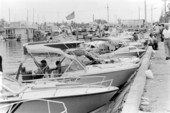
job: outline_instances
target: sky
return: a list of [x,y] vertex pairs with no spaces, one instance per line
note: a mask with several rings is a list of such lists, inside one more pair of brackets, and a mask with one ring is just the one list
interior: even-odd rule
[[[93,14],[95,19],[103,19],[107,20],[107,6],[108,4],[109,14],[109,20],[110,22],[114,22],[118,19],[144,19],[144,0],[0,0],[0,18],[4,18],[7,21],[9,21],[9,8],[10,10],[10,21],[22,21],[27,19],[27,13],[29,22],[32,22],[34,19],[34,22],[58,22],[67,21],[65,17],[72,12],[75,11],[75,19],[72,21],[79,22],[92,22],[93,20]],[[163,0],[146,0],[147,6],[147,21],[150,22],[151,20],[151,5],[153,8],[153,21],[158,21],[162,11],[164,4]],[[33,13],[34,11],[34,15],[33,17]],[[167,0],[168,3],[169,0]]]

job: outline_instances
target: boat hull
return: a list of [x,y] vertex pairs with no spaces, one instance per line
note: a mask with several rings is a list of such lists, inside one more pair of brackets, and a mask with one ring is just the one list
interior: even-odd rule
[[115,54],[114,57],[130,57],[134,56],[138,57],[143,56],[141,55],[145,53],[145,51],[141,51],[139,52],[135,52],[121,53]]
[[70,49],[71,48],[75,48],[79,47],[82,42],[83,44],[83,41],[77,41],[73,42],[59,42],[61,43],[57,42],[38,42],[28,43],[23,46],[24,48],[24,54],[27,54],[28,53],[26,47],[24,46],[30,46],[35,45],[33,46],[38,45],[42,45],[53,48],[60,48],[62,50]]
[[[110,72],[97,74],[87,75],[85,76],[103,76],[106,78],[103,80],[109,80],[113,79],[112,86],[120,87],[121,86],[126,82],[137,69],[139,67],[134,67],[136,68],[131,68],[123,70],[114,71]],[[82,83],[89,83],[89,81],[85,81],[85,79],[81,79],[83,80],[80,79],[81,84]],[[99,81],[99,78],[96,78],[96,81],[94,81],[94,78],[93,81],[94,82],[96,82]]]
[[[53,113],[62,113],[60,112],[64,110],[64,107],[60,105],[54,103],[57,102],[64,102],[65,106],[66,106],[67,110],[68,113],[86,113],[94,110],[102,106],[108,102],[113,96],[116,92],[115,90],[113,91],[114,90],[106,92],[93,94],[82,95],[70,96],[66,97],[62,97],[54,98],[56,97],[44,99],[47,100],[51,100],[49,106],[50,104],[50,112]],[[39,100],[35,100],[27,102],[21,104],[17,109],[15,112],[16,113],[49,113],[48,111],[47,102]],[[52,101],[54,102],[51,102]]]

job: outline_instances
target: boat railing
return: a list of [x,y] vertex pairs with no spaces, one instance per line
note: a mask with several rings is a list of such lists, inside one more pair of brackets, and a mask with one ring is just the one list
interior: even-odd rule
[[66,84],[70,82],[74,83],[85,84],[86,84],[86,83],[79,81],[82,80],[89,79],[89,80],[93,78],[96,79],[94,78],[99,79],[97,80],[101,82],[100,83],[105,80],[105,76],[73,76],[71,77],[63,77],[49,78],[36,79],[32,80],[24,80],[23,83],[28,84],[33,83],[37,84],[35,83],[44,83],[44,84],[48,82],[52,82],[57,81],[62,83],[66,83]]
[[[109,91],[110,89],[110,88],[112,85],[113,79],[108,79],[110,80],[106,80],[98,82],[91,83],[85,84],[81,84],[71,85],[67,85],[63,87],[59,87],[62,88],[72,88],[77,87],[75,88],[80,87],[81,88],[82,87],[86,87],[85,92],[86,93],[88,93],[89,89],[93,87],[104,88],[104,87],[108,88]],[[58,89],[56,86],[56,90],[53,95],[56,95]]]
[[[71,88],[79,88],[77,87],[83,88],[81,87],[86,88],[85,91],[85,93],[88,93],[88,90],[93,87],[103,88],[106,87],[107,89],[107,86],[109,91],[113,81],[113,79],[105,80],[104,81],[105,77],[102,77],[102,80],[98,82],[89,83],[83,84],[79,83],[81,84],[77,83],[79,84],[72,84],[74,83],[70,84],[58,84],[58,87],[56,82],[52,81],[55,83],[56,83],[56,85],[51,88],[55,88],[54,94],[52,94],[53,96],[56,95],[56,94],[59,88],[60,89],[66,88],[64,89]],[[24,95],[24,92],[20,95],[22,99],[22,95]],[[39,91],[44,91],[42,90],[36,90]],[[33,86],[33,88],[37,88],[35,87]],[[48,90],[50,89],[49,87]],[[82,78],[84,78],[83,76]],[[34,91],[36,91],[35,89]],[[101,76],[100,77],[101,79]]]
[[[100,85],[100,86],[104,86],[108,87],[108,89],[109,91],[112,84],[113,80],[114,79],[108,79],[110,80],[106,80],[99,82],[86,84],[88,85],[88,87],[86,91],[87,94],[89,88],[93,85],[101,84]],[[107,84],[103,85],[105,84],[103,83],[109,83]],[[107,85],[109,86],[106,86]]]
[[50,108],[50,103],[55,103],[57,105],[58,104],[62,105],[63,109],[64,110],[59,113],[67,113],[67,108],[64,102],[58,101],[49,100],[45,99],[27,99],[29,100],[24,100],[15,102],[8,104],[7,104],[0,106],[0,112],[1,110],[1,109],[5,108],[9,108],[5,110],[4,113],[13,113],[13,111],[19,108],[21,103],[24,103],[34,101],[42,101],[47,102],[47,105],[48,113],[51,113],[51,108],[50,110],[51,106]]

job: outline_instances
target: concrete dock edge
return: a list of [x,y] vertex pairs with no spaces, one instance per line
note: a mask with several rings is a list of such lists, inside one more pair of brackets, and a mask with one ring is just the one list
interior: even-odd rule
[[153,48],[149,47],[148,48],[145,55],[144,54],[143,59],[140,67],[138,72],[137,73],[136,78],[135,76],[134,82],[133,82],[129,92],[127,95],[127,97],[123,106],[122,112],[120,113],[138,113],[141,100],[141,97],[144,91],[145,84],[146,80],[145,71],[149,69],[148,68],[150,64],[150,60],[152,53],[152,49]]

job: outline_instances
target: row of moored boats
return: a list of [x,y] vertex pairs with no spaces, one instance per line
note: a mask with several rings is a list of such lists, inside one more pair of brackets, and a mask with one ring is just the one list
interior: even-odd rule
[[117,92],[127,81],[140,66],[140,59],[144,54],[146,50],[147,46],[147,39],[142,39],[137,42],[133,42],[130,36],[124,36],[124,38],[116,38],[110,37],[94,39],[91,42],[77,41],[57,42],[53,41],[29,43],[23,45],[24,49],[25,59],[20,64],[16,73],[9,75],[3,74],[2,79],[3,79],[1,92],[0,93],[0,105],[1,111],[5,111],[5,113],[50,113],[54,112],[61,113],[67,112],[70,113],[85,113],[90,112],[106,104]]

